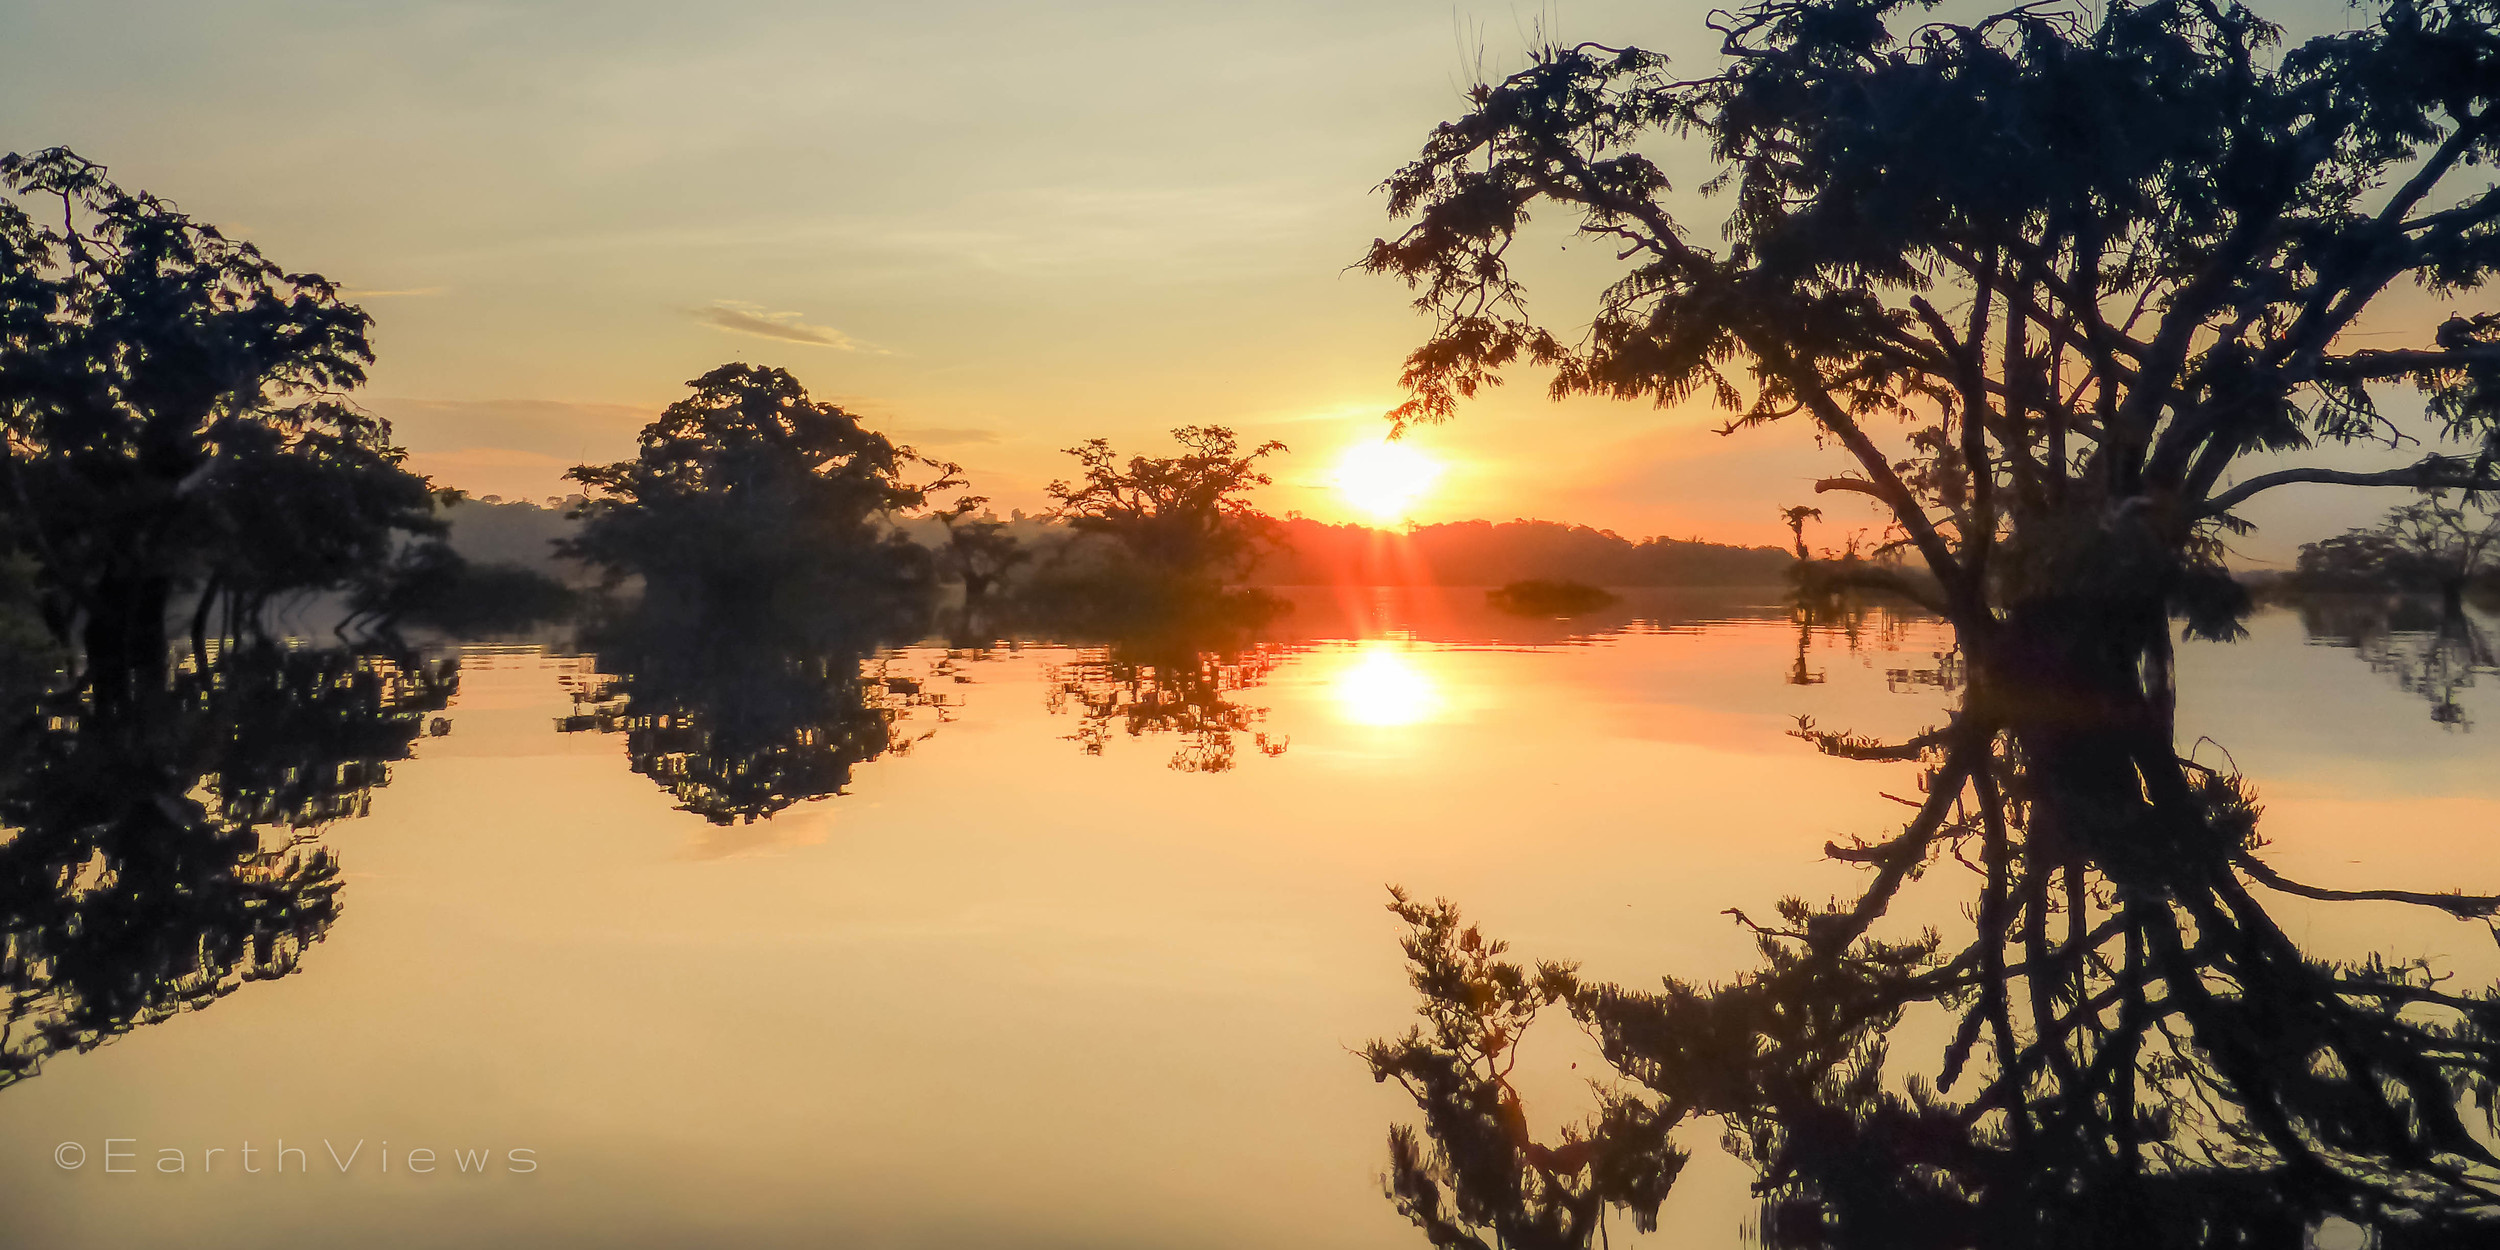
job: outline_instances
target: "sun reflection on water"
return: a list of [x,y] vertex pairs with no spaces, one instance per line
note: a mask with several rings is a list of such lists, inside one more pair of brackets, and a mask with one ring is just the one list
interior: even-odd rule
[[1416,662],[1408,646],[1384,639],[1361,642],[1335,676],[1332,687],[1342,715],[1352,723],[1376,726],[1405,726],[1428,720],[1442,707],[1438,690]]

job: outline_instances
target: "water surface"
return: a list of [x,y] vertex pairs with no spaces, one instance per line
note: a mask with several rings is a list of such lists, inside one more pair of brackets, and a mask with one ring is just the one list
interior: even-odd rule
[[[0,1239],[26,1246],[353,1244],[1404,1247],[1423,1244],[1380,1197],[1384,1128],[1412,1111],[1351,1052],[1405,1026],[1414,1008],[1383,886],[1452,899],[1526,958],[1565,958],[1626,984],[1735,975],[1757,957],[1726,909],[1852,894],[1860,872],[1822,857],[1825,843],[1897,830],[1916,768],[1829,760],[1789,733],[1799,721],[1895,736],[1940,722],[1955,674],[1939,624],[1875,611],[1842,626],[1800,627],[1770,594],[1645,594],[1582,622],[1521,621],[1485,611],[1474,592],[1312,592],[1268,635],[1199,656],[1034,642],[883,648],[866,663],[861,703],[892,731],[838,755],[842,794],[790,798],[793,752],[776,753],[774,815],[710,820],[701,797],[737,789],[666,752],[682,719],[634,736],[599,714],[617,684],[592,658],[536,646],[460,647],[456,689],[375,785],[314,824],[338,871],[334,904],[294,960],[82,1052],[68,1044],[0,1094]],[[2278,869],[2331,885],[2500,890],[2488,657],[2441,655],[2430,636],[2267,610],[2244,642],[2183,652],[2184,736],[2257,784]],[[2500,975],[2489,933],[2413,909],[2279,900],[2284,928],[2324,955],[2428,955],[2466,980]],[[1685,1243],[1737,1245],[1750,1212],[1743,1168],[1704,1139],[1664,1218]],[[1541,1126],[1584,1114],[1595,1052],[1559,1015],[1530,1036],[1521,1086]],[[1956,923],[1966,889],[1921,893],[1899,925]],[[84,1166],[57,1167],[58,1144],[80,1143]]]

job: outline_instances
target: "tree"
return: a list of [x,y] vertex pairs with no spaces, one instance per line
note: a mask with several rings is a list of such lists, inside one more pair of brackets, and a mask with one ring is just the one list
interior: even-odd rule
[[1008,526],[986,512],[987,498],[966,494],[951,507],[934,514],[946,531],[948,545],[939,552],[942,569],[963,585],[967,612],[977,606],[1015,567],[1032,559],[1032,552],[1022,547],[1008,530]]
[[1106,440],[1095,439],[1065,450],[1080,461],[1081,482],[1053,481],[1046,491],[1058,503],[1052,514],[1080,533],[1102,535],[1114,541],[1151,576],[1173,583],[1219,581],[1245,570],[1276,523],[1246,498],[1248,490],[1272,484],[1272,478],[1257,467],[1260,460],[1288,449],[1282,442],[1268,441],[1241,455],[1234,432],[1222,426],[1185,426],[1172,432],[1186,454],[1161,458],[1130,456],[1124,467]]
[[1,158],[0,261],[0,422],[8,440],[0,477],[11,538],[38,561],[48,616],[57,632],[80,642],[98,699],[162,684],[168,603],[180,588],[200,585],[204,601],[225,592],[252,610],[280,591],[338,586],[355,569],[387,555],[399,536],[434,531],[426,481],[402,469],[386,425],[344,402],[370,365],[369,318],[320,275],[292,273],[153,196],[115,187],[102,167],[58,148]]
[[2306,589],[2360,591],[2413,591],[2438,593],[2450,614],[2460,613],[2465,589],[2488,571],[2488,558],[2495,543],[2500,543],[2500,518],[2481,513],[2468,500],[2453,503],[2434,493],[2417,502],[2392,509],[2379,526],[2354,529],[2333,538],[2302,546],[2295,567],[2295,583]]
[[[564,552],[604,567],[614,576],[640,575],[648,593],[745,604],[780,597],[851,593],[925,583],[930,575],[928,554],[880,522],[923,504],[930,493],[954,484],[955,466],[924,459],[873,430],[835,404],[811,400],[796,378],[780,369],[730,363],[688,383],[694,390],[643,429],[636,458],[602,466],[579,465],[568,474],[593,496],[575,512],[585,523]],[[929,471],[929,482],[909,480],[914,467]]]
[[[1934,21],[1908,0],[1767,0],[1715,18],[1723,63],[1689,78],[1639,48],[1547,47],[1521,73],[1484,86],[1386,186],[1403,233],[1374,243],[1365,265],[1412,283],[1435,331],[1408,359],[1398,424],[1444,419],[1514,364],[1549,367],[1554,393],[1720,404],[1729,430],[1802,419],[1853,464],[1816,488],[1871,497],[1926,580],[1868,560],[1835,575],[1930,601],[1954,626],[1968,684],[1949,723],[1901,743],[1805,731],[1819,749],[1850,758],[1922,762],[1925,798],[1902,830],[1830,852],[1869,871],[1861,897],[1760,927],[1767,970],[1722,991],[1565,987],[1573,1008],[1653,1097],[1641,1115],[1712,1111],[1750,1122],[1772,1242],[1831,1246],[1916,1229],[1914,1244],[2222,1244],[2281,1237],[2332,1211],[2422,1240],[2492,1223],[2496,1158],[2458,1119],[2454,1089],[2488,1089],[2500,1067],[2488,1003],[2404,968],[2328,966],[2306,958],[2267,916],[2254,891],[2391,899],[2487,917],[2500,903],[2289,883],[2255,856],[2253,800],[2176,749],[2171,616],[2202,637],[2234,636],[2248,601],[2220,563],[2241,502],[2294,483],[2490,490],[2500,412],[2500,316],[2453,317],[2419,347],[2350,349],[2344,335],[2398,282],[2472,290],[2500,263],[2500,190],[2467,179],[2500,151],[2500,29],[2481,0],[2392,0],[2363,8],[2358,26],[2290,48],[2248,8],[2202,0],[2022,7],[1965,22]],[[1576,343],[1534,318],[1510,248],[1549,209],[1624,264]],[[1967,947],[1920,949],[1869,936],[1900,890],[1968,844],[1977,895]],[[1882,1038],[1911,1004],[1948,1007],[1959,1019],[1941,1086],[1902,1097],[1879,1083]],[[2253,456],[2423,434],[2448,448],[2403,469],[2365,473],[2309,462],[2232,479]],[[1656,151],[1683,141],[1717,169],[1698,189],[1726,207],[1715,250],[1675,209]],[[1466,1244],[1427,1161],[1392,1178],[1402,1207],[1446,1244]],[[2372,387],[2409,382],[2427,398],[2425,420],[2402,420]],[[1759,1035],[1772,1053],[1753,1057],[1696,1049]]]
[[1807,521],[1820,521],[1824,515],[1819,508],[1797,505],[1781,509],[1782,522],[1791,528],[1795,555],[1798,561],[1803,562],[1812,559],[1803,537],[1804,527]]

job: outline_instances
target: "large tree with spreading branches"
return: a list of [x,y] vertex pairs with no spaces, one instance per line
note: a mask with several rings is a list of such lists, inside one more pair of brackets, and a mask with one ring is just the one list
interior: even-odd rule
[[428,480],[405,469],[388,425],[349,402],[372,360],[369,317],[321,275],[293,272],[157,196],[117,186],[102,167],[64,148],[0,157],[0,532],[0,540],[34,562],[49,624],[82,651],[86,678],[100,702],[153,691],[164,682],[167,613],[177,595],[194,591],[199,631],[218,602],[240,629],[279,594],[342,587],[385,562],[408,538],[440,532]]
[[893,527],[894,518],[924,506],[931,492],[958,484],[956,466],[924,458],[869,427],[837,404],[812,399],[796,378],[780,369],[733,362],[690,381],[691,394],[671,405],[641,431],[636,456],[613,464],[576,466],[567,475],[584,486],[589,498],[574,512],[584,525],[564,550],[616,576],[643,578],[647,597],[750,611],[762,604],[843,600],[926,583],[935,576],[929,556]]
[[[2495,900],[2302,886],[2262,863],[2246,787],[2183,758],[2173,739],[2173,619],[2200,636],[2232,637],[2248,602],[2220,562],[2244,502],[2301,484],[2479,492],[2500,484],[2500,314],[2455,315],[2392,347],[2405,291],[2466,296],[2500,265],[2500,7],[2483,0],[2365,3],[2349,29],[2293,43],[2248,7],[2201,0],[2032,5],[1950,22],[1907,0],[1772,0],[1712,16],[1720,57],[1691,76],[1637,47],[1546,47],[1514,76],[1482,85],[1385,189],[1404,232],[1375,243],[1364,264],[1412,284],[1435,329],[1408,361],[1398,425],[1444,419],[1514,365],[1548,369],[1554,393],[1721,406],[1729,430],[1804,421],[1846,464],[1817,487],[1875,500],[1908,567],[1858,562],[1839,575],[1920,597],[1952,623],[1967,665],[1965,697],[1948,722],[1902,743],[1805,730],[1826,752],[1922,766],[1924,798],[1904,828],[1831,852],[1868,870],[1860,897],[1757,924],[1767,964],[1736,985],[1636,992],[1498,963],[1447,911],[1403,902],[1431,1028],[1373,1049],[1374,1071],[1415,1091],[1435,1145],[1399,1137],[1391,1194],[1439,1244],[1586,1245],[1609,1203],[1651,1221],[1681,1159],[1665,1132],[1691,1114],[1723,1115],[1759,1169],[1767,1239],[1790,1245],[2271,1245],[2332,1214],[2366,1221],[2390,1244],[2435,1240],[2500,1218],[2500,1161],[2460,1111],[2459,1090],[2493,1093],[2500,1011],[2414,967],[2332,965],[2306,957],[2267,916],[2267,892],[2409,901],[2487,919]],[[1532,1142],[1504,1077],[1515,1031],[1544,1003],[1568,1004],[1634,1085],[1560,1147]],[[1620,266],[1576,335],[1535,314],[1513,255],[1535,215],[1613,249]],[[1975,876],[1968,941],[1885,937],[1876,927],[1907,883],[1958,858]],[[1929,1006],[1959,1020],[1941,1067],[1905,1095],[1882,1074],[1885,1038],[1904,1011]],[[2415,439],[2431,453],[2385,472],[2342,468],[2335,446]],[[1689,200],[1669,184],[1679,144],[1701,184]]]

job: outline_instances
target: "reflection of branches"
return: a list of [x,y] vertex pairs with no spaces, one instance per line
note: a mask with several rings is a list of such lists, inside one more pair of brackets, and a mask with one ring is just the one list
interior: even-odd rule
[[358,816],[455,685],[452,665],[340,651],[249,647],[179,673],[158,699],[100,710],[63,696],[49,700],[13,726],[0,767],[0,976],[0,1086],[32,1076],[46,1057],[65,1048],[84,1051],[137,1027],[206,1005],[246,982],[288,975],[338,915],[339,865],[317,834],[330,821]]
[[2471,717],[2459,700],[2460,691],[2473,687],[2479,677],[2500,671],[2500,660],[2484,630],[2459,607],[2446,607],[2408,597],[2308,599],[2299,608],[2311,641],[2352,649],[2373,671],[2389,676],[2399,688],[2417,694],[2430,704],[2432,720],[2453,729],[2471,729]]
[[907,672],[878,647],[888,621],[839,619],[718,621],[709,613],[687,621],[648,611],[606,628],[596,646],[603,676],[574,690],[575,712],[557,722],[559,731],[622,733],[633,768],[674,794],[680,807],[722,825],[766,819],[796,803],[844,793],[855,766],[913,746],[899,724],[916,710],[931,709],[943,720],[950,696],[933,687],[954,670],[951,656],[924,673]]
[[[1610,1206],[1647,1229],[1682,1158],[1667,1133],[1695,1116],[1719,1117],[1756,1171],[1764,1240],[1775,1247],[2293,1244],[2328,1215],[2364,1221],[2391,1246],[2500,1230],[2500,1162],[2485,1138],[2500,1089],[2500,993],[2451,989],[2419,962],[2328,963],[2302,953],[2269,915],[2262,893],[2422,906],[2485,924],[2500,916],[2500,897],[2295,883],[2258,859],[2257,804],[2240,781],[2175,755],[2163,686],[2135,695],[2129,668],[2097,671],[2098,653],[2049,651],[2063,617],[2047,617],[2019,650],[2001,644],[1956,672],[1965,698],[1945,725],[1895,743],[1800,722],[1796,734],[1832,757],[1916,765],[1915,815],[1887,837],[1826,850],[1869,873],[1856,897],[1817,907],[1791,898],[1765,923],[1734,913],[1756,935],[1762,965],[1733,983],[1640,990],[1584,981],[1553,964],[1532,975],[1499,962],[1449,911],[1398,903],[1428,1020],[1453,1020],[1366,1052],[1376,1076],[1404,1081],[1422,1109],[1430,1147],[1408,1132],[1392,1138],[1392,1200],[1440,1245],[1591,1245]],[[1599,1112],[1547,1148],[1527,1138],[1508,1083],[1473,1037],[1511,1037],[1545,1004],[1563,1005],[1591,1032],[1627,1085],[1602,1093]],[[1879,935],[1877,929],[1914,881],[1966,880],[1967,934]],[[1890,1057],[1893,1031],[1910,1015],[1946,1020],[1950,1031],[1934,1066],[1900,1073]],[[2156,681],[2167,680],[2169,652],[2157,636],[2148,645]]]
[[1180,739],[1168,766],[1182,772],[1224,772],[1234,767],[1238,736],[1246,735],[1259,755],[1283,755],[1290,740],[1261,730],[1267,709],[1238,702],[1227,696],[1262,683],[1285,658],[1284,649],[1267,643],[1213,651],[1164,640],[1120,643],[1086,651],[1047,672],[1047,706],[1054,715],[1073,711],[1080,721],[1069,738],[1091,755],[1101,755],[1116,724],[1130,737],[1169,733]]
[[[1785,679],[1792,685],[1824,684],[1827,674],[1809,664],[1811,653],[1819,639],[1835,640],[1851,655],[1874,651],[1897,652],[1910,642],[1916,617],[1868,601],[1865,597],[1816,582],[1800,587],[1790,600],[1790,616],[1797,629],[1796,652]],[[1928,667],[1886,667],[1886,687],[1894,693],[1958,689],[1966,679],[1964,660],[1957,649],[1930,652],[1934,663]]]
[[[2362,1219],[2404,1242],[2500,1226],[2500,1160],[2460,1112],[2461,1096],[2487,1109],[2500,1091],[2500,995],[2450,991],[2421,963],[2329,964],[2302,954],[2275,924],[2251,886],[2311,897],[2409,902],[2488,922],[2500,898],[2307,886],[2285,880],[2254,858],[2256,805],[2236,778],[2188,765],[2188,792],[2123,812],[2039,803],[2052,778],[1974,731],[1971,714],[1920,740],[1926,796],[1917,815],[1889,840],[1833,852],[1874,872],[1853,905],[1783,902],[1776,923],[1753,923],[1763,968],[1722,987],[1670,981],[1658,992],[1589,983],[1552,964],[1533,978],[1505,965],[1452,973],[1456,913],[1399,903],[1428,1017],[1466,1020],[1369,1051],[1375,1074],[1409,1081],[1440,1153],[1425,1156],[1410,1136],[1393,1144],[1393,1198],[1442,1245],[1472,1245],[1470,1228],[1495,1229],[1512,1245],[1590,1245],[1601,1199],[1647,1228],[1681,1158],[1665,1132],[1695,1115],[1721,1116],[1760,1174],[1766,1243],[1783,1246],[2147,1245],[2297,1244],[2303,1230],[2329,1214]],[[1558,1167],[1472,1107],[1516,1105],[1505,1081],[1468,1062],[1468,1036],[1512,1036],[1547,1002],[1567,1006],[1638,1092],[1605,1093],[1598,1117],[1566,1131]],[[1870,933],[1908,882],[1955,862],[1971,874],[1975,931],[1956,946],[1933,931],[1903,942]],[[1955,1022],[1938,1069],[1906,1080],[1890,1072],[1887,1037],[1907,1013],[1943,1011]],[[1838,755],[1898,760],[1908,748],[1825,734]],[[1480,986],[1534,986],[1504,995]]]

